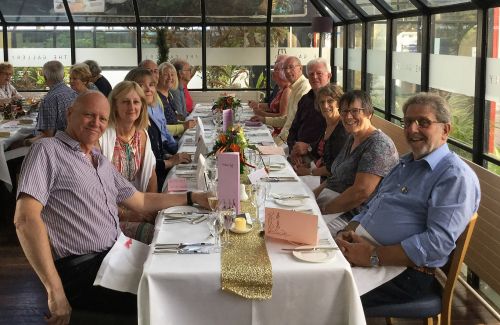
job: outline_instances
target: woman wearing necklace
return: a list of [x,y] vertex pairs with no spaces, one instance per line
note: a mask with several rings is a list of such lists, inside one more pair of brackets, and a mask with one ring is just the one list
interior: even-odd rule
[[343,92],[340,86],[330,84],[319,89],[316,98],[316,108],[320,110],[326,122],[326,127],[324,135],[316,143],[311,146],[311,154],[314,161],[315,169],[308,165],[293,166],[298,176],[310,175],[323,177],[330,176],[330,169],[333,161],[342,148],[348,136],[348,134],[341,121],[338,105]]
[[5,104],[9,103],[13,99],[18,99],[23,98],[17,91],[10,83],[14,72],[13,67],[10,63],[6,62],[2,62],[0,65],[0,104]]
[[174,102],[172,93],[170,91],[178,88],[178,80],[175,67],[171,63],[165,62],[159,65],[159,76],[157,88],[157,92],[163,106],[165,116],[167,123],[167,128],[172,135],[178,137],[182,135],[184,131],[195,126],[195,121],[191,120],[180,122],[177,117],[183,115],[178,112],[182,111],[178,108],[174,107]]
[[346,93],[342,96],[339,103],[341,120],[349,136],[331,166],[331,176],[314,190],[318,203],[331,232],[335,234],[339,230],[343,228],[347,223],[371,197],[375,191],[379,183],[399,161],[398,152],[392,140],[386,135],[371,124],[371,118],[374,113],[373,105],[369,96],[361,90],[354,90]]
[[[148,125],[148,117],[146,100],[143,90],[136,82],[124,81],[115,86],[109,97],[111,109],[108,128],[101,137],[99,142],[102,152],[125,178],[130,181],[140,192],[156,192],[157,184],[155,169],[156,162],[146,130]],[[120,226],[125,235],[149,244],[152,239],[154,228],[153,224],[145,223],[121,221]],[[120,206],[119,212],[120,220],[126,220],[133,212]]]

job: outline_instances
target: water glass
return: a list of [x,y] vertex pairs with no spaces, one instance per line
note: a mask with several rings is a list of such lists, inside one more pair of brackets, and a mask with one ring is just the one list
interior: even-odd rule
[[233,224],[234,219],[236,215],[234,208],[230,208],[232,209],[228,209],[220,210],[219,215],[220,221],[222,224],[224,229],[223,242],[222,246],[227,247],[231,245],[231,244],[229,240],[229,232]]
[[209,216],[207,222],[210,233],[214,238],[214,245],[212,249],[213,252],[216,253],[220,252],[220,235],[223,229],[223,228],[221,224],[218,214],[219,213],[213,212],[209,214]]

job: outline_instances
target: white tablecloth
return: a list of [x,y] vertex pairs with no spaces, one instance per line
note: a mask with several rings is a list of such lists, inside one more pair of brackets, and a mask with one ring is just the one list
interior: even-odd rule
[[[267,247],[273,270],[273,281],[272,300],[249,300],[221,290],[220,277],[220,254],[194,255],[162,254],[150,254],[145,264],[138,292],[139,324],[307,324],[366,324],[362,307],[350,267],[341,253],[337,251],[334,259],[326,263],[309,263],[296,260],[291,254],[280,249],[293,246],[285,242],[267,240]],[[208,226],[204,223],[193,225],[182,223],[164,225],[159,217],[156,224],[156,230],[152,246],[156,243],[189,242],[206,241],[209,237]],[[300,181],[271,183],[271,193],[291,193],[312,195],[310,189]],[[333,246],[335,244],[323,220],[320,217],[319,228],[320,239],[327,239]],[[311,208],[315,214],[319,214],[319,209],[313,198],[308,198],[300,209]],[[286,176],[295,175],[291,166],[287,164],[284,170],[272,172],[270,176]],[[271,162],[286,162],[286,158],[279,156],[271,156]],[[271,199],[265,202],[267,207],[280,207]]]
[[2,181],[9,185],[12,185],[12,180],[11,180],[7,164],[8,160],[18,157],[23,156],[28,152],[29,148],[27,147],[18,148],[6,153],[5,150],[14,142],[23,139],[32,134],[34,128],[34,124],[28,125],[19,125],[17,121],[6,121],[0,125],[0,132],[9,132],[11,136],[4,138],[0,138],[0,181]]

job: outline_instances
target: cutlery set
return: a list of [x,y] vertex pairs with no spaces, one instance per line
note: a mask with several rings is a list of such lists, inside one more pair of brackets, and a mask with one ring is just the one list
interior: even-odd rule
[[180,254],[208,254],[210,253],[206,248],[213,246],[213,243],[205,242],[198,243],[160,243],[156,244],[154,249],[153,254],[161,254],[165,253]]
[[183,212],[179,213],[174,213],[164,214],[163,217],[163,224],[180,223],[185,223],[196,224],[200,223],[204,221],[208,218],[208,213],[203,213],[205,212],[200,213],[186,212]]

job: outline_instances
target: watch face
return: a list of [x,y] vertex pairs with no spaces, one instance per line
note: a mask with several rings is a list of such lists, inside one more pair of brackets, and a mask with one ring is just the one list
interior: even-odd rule
[[374,255],[370,256],[370,264],[373,268],[374,267],[379,265],[379,259],[377,255]]

